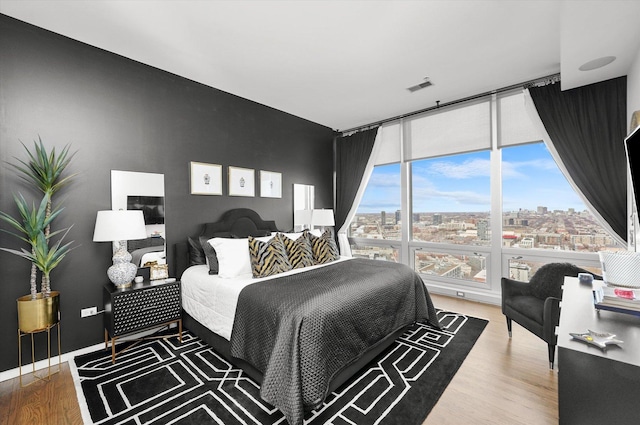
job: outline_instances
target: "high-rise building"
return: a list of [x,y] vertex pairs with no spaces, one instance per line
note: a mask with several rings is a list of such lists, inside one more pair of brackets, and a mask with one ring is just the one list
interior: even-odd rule
[[386,213],[385,211],[381,211],[381,225],[386,225]]
[[524,263],[514,262],[510,262],[509,267],[509,277],[512,279],[525,282],[528,282],[530,278],[531,267]]
[[538,206],[537,209],[537,213],[540,214],[546,214],[548,211],[547,207],[542,206]]
[[433,214],[433,225],[437,225],[442,224],[442,215],[440,214]]
[[488,231],[488,222],[485,220],[479,220],[477,223],[477,233],[478,239],[483,240],[489,240]]
[[400,210],[396,210],[395,215],[395,223],[393,224],[397,224],[401,222],[401,212]]

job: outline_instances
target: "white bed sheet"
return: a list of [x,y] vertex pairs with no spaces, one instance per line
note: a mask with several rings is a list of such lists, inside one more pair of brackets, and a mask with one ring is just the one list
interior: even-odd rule
[[212,331],[230,341],[239,294],[243,288],[251,284],[284,276],[300,273],[317,268],[326,267],[337,262],[346,261],[350,259],[349,257],[342,257],[337,260],[327,264],[317,265],[294,270],[263,278],[253,278],[251,274],[244,275],[231,279],[221,278],[217,275],[208,275],[208,266],[204,265],[190,266],[181,276],[182,304],[185,311],[200,323]]

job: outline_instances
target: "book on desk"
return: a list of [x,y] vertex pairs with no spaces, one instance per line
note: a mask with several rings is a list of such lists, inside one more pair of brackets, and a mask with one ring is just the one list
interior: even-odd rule
[[608,286],[604,286],[593,290],[594,307],[599,310],[608,310],[626,314],[630,314],[640,316],[640,289],[617,288]]

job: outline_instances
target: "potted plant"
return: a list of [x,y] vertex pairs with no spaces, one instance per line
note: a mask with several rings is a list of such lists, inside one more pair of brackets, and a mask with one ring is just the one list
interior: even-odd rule
[[[62,260],[71,249],[71,243],[61,244],[70,228],[51,232],[51,223],[63,210],[52,207],[52,195],[69,182],[74,175],[63,177],[63,172],[75,154],[69,154],[69,147],[65,146],[61,153],[57,155],[54,147],[48,154],[40,138],[34,145],[35,149],[33,153],[23,144],[29,157],[28,161],[18,160],[20,164],[9,164],[19,172],[22,179],[39,189],[44,195],[38,207],[29,204],[21,194],[14,197],[21,219],[16,219],[4,212],[0,212],[0,219],[10,224],[18,233],[6,232],[12,234],[28,244],[30,249],[17,250],[5,248],[0,249],[32,261],[30,285],[31,290],[29,295],[18,298],[18,317],[20,331],[31,332],[43,329],[58,322],[59,293],[50,289],[50,273]],[[41,292],[37,291],[37,270],[42,271]],[[50,246],[50,240],[55,234],[65,232],[57,242]]]

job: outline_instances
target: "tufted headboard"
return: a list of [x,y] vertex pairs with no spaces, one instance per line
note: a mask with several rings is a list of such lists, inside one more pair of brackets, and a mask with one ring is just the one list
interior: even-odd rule
[[[218,222],[204,223],[202,232],[193,239],[197,241],[203,235],[212,238],[217,236],[222,237],[236,237],[245,238],[249,236],[264,236],[265,234],[278,231],[275,221],[263,220],[258,213],[251,209],[245,208],[238,208],[226,211]],[[188,241],[175,244],[176,266],[175,275],[178,279],[186,269],[190,266]]]

